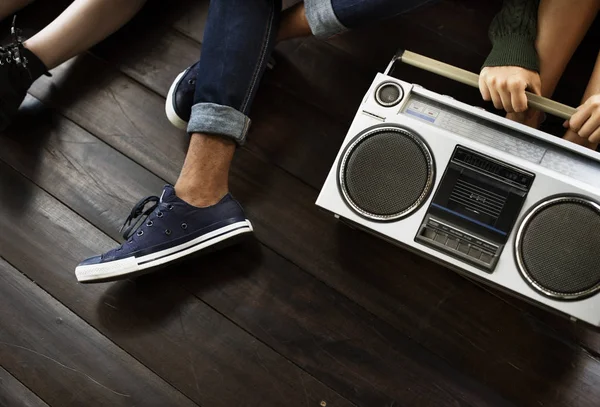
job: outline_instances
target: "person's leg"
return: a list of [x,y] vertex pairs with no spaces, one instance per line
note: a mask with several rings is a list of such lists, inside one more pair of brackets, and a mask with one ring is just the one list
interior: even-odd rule
[[124,236],[127,240],[121,246],[102,255],[85,260],[76,268],[76,277],[83,282],[97,282],[128,277],[135,274],[148,272],[181,257],[236,241],[234,237],[247,235],[253,230],[241,207],[228,192],[229,168],[237,145],[244,143],[250,122],[248,113],[275,41],[281,13],[281,0],[211,0],[200,61],[195,66],[194,75],[182,82],[189,85],[195,84],[195,100],[188,128],[191,139],[186,159],[180,176],[174,188],[166,186],[161,197],[149,197],[136,205],[126,223]]
[[542,81],[542,96],[551,97],[569,61],[595,19],[600,4],[600,0],[577,0],[573,1],[555,0],[541,0],[538,15],[538,37],[536,41],[536,47],[540,60],[540,73]]
[[25,42],[25,46],[41,59],[49,71],[50,70],[71,58],[83,52],[104,39],[116,31],[133,17],[147,0],[75,0],[59,17],[37,34]]
[[286,10],[282,14],[281,23],[277,38],[277,42],[279,42],[295,38],[310,36],[312,33],[306,15],[306,8],[304,2],[301,2]]
[[[599,0],[578,0],[574,1],[552,0],[541,0],[538,13],[538,31],[536,46],[540,63],[540,75],[542,87],[542,96],[551,98],[562,75],[570,59],[591,25],[598,11]],[[511,113],[506,116],[511,119],[535,127],[539,126],[543,115],[534,109],[524,113]]]
[[[390,17],[411,10],[433,0],[308,0],[283,13],[285,26],[278,34],[281,1],[265,0],[244,1],[222,0],[211,3],[205,34],[201,60],[195,68],[196,74],[195,102],[187,131],[192,135],[188,155],[180,177],[175,187],[178,196],[193,205],[204,206],[217,202],[226,192],[229,166],[236,146],[231,140],[243,144],[250,121],[247,115],[267,60],[277,40],[306,35],[310,33],[326,36]],[[211,135],[225,135],[225,140]]]
[[10,125],[30,86],[42,75],[63,62],[86,50],[117,30],[139,10],[146,0],[75,0],[59,17],[35,36],[23,43],[20,38],[16,38],[13,43],[0,48],[0,58],[3,62],[0,66],[0,131]]
[[[350,28],[355,28],[400,14],[437,1],[438,0],[306,0],[282,12],[280,27],[275,42],[301,37],[309,36],[313,34],[322,37],[328,37],[342,32]],[[195,87],[192,85],[200,73],[198,63],[190,67],[175,79],[170,89],[165,105],[165,111],[170,122],[178,128],[185,129],[190,119],[191,109],[193,103]]]
[[307,20],[313,34],[318,37],[327,38],[349,29],[354,29],[401,14],[408,12],[417,8],[438,0],[305,0],[306,14]]
[[[586,101],[589,98],[594,95],[600,94],[600,54],[599,54],[591,77],[582,100],[582,103]],[[589,148],[595,150],[598,148],[598,143],[593,143],[581,137],[576,133],[568,129],[564,137],[567,140],[571,141]]]
[[281,14],[281,0],[218,0],[211,2],[200,62],[197,67],[199,74],[196,79],[195,100],[188,128],[191,138],[188,154],[183,169],[175,187],[177,195],[190,204],[201,207],[214,204],[227,192],[229,166],[237,144],[244,143],[250,120],[247,116],[275,42]]
[[17,11],[23,8],[33,2],[35,0],[2,0],[0,3],[0,21],[12,15]]

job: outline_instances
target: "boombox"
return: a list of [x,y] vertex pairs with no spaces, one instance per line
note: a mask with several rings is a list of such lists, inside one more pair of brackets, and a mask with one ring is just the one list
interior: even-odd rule
[[[360,106],[317,201],[318,205],[345,222],[427,257],[467,276],[578,320],[600,327],[600,154],[582,147],[396,78],[389,74],[392,65],[401,60],[476,86],[477,75],[407,52],[397,56],[386,73],[377,75]],[[566,117],[574,110],[546,99],[528,95],[532,105]]]

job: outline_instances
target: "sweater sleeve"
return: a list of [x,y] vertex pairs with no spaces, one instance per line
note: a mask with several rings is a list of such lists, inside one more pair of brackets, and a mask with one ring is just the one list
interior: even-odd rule
[[534,71],[539,71],[539,62],[535,44],[537,33],[537,16],[539,4],[539,0],[504,0],[502,10],[494,17],[489,30],[489,36],[493,47],[483,66],[487,67],[498,66],[517,66]]

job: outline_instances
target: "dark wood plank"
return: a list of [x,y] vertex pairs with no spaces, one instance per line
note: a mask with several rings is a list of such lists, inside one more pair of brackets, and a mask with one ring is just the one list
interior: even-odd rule
[[[51,406],[130,406],[134,405],[155,406],[177,405],[190,406],[196,405],[103,336],[0,258],[0,325],[4,326],[0,334],[0,358],[4,367],[28,387],[33,390]],[[0,166],[4,173],[5,166]]]
[[[578,401],[595,402],[593,391],[569,388],[560,378],[570,370],[571,357],[583,366],[588,390],[594,387],[596,362],[575,344],[564,338],[564,334],[550,335],[545,326],[484,291],[444,270],[373,239],[342,228],[335,228],[328,217],[314,214],[315,191],[261,163],[242,150],[237,160],[232,181],[234,191],[247,202],[249,211],[260,226],[260,238],[281,253],[405,332],[455,365],[477,376],[510,399],[526,405],[540,402],[557,405],[577,405]],[[160,170],[158,174],[169,180],[175,179],[177,173],[165,171],[167,163],[157,164],[145,159]],[[154,143],[170,133],[159,134],[148,128],[149,142]],[[176,65],[172,72],[185,68],[187,61],[170,61]],[[172,78],[158,79],[164,88]],[[549,381],[546,366],[552,366],[554,370]],[[128,154],[137,155],[135,150],[123,145]],[[257,197],[269,197],[269,202],[258,202]],[[547,388],[562,389],[550,395]],[[277,208],[286,208],[285,213],[280,213]],[[512,385],[513,381],[519,384],[515,389]],[[262,179],[260,186],[254,179]],[[482,366],[481,359],[489,362]]]
[[194,39],[200,43],[203,43],[204,34],[204,30],[208,14],[209,4],[209,0],[202,0],[193,5],[189,5],[186,7],[187,13],[176,21],[173,25],[173,27],[183,34]]
[[[48,109],[34,97],[27,96],[15,125],[1,137],[3,147],[0,151],[0,158],[29,177],[39,185],[52,186],[54,196],[71,196],[69,206],[78,208],[79,214],[95,225],[102,223],[107,234],[116,239],[120,238],[119,229],[124,220],[123,216],[129,212],[133,204],[151,191],[155,193],[161,190],[164,181],[148,175],[148,171],[122,155],[72,122],[54,117],[55,113]],[[69,182],[63,182],[70,174],[82,174],[77,178],[71,178]],[[115,102],[113,97],[109,95],[107,100]],[[107,173],[111,178],[106,181]]]
[[[442,268],[369,237],[335,225],[330,217],[320,213],[314,206],[316,191],[259,160],[244,150],[240,150],[232,173],[232,188],[245,204],[256,225],[259,239],[368,309],[456,366],[481,380],[515,403],[527,405],[541,401],[548,405],[577,405],[577,400],[595,401],[597,396],[591,390],[598,380],[596,371],[598,363],[575,344],[550,335],[517,309],[469,282]],[[122,91],[134,101],[144,96],[147,120],[141,121],[149,144],[164,139],[174,141],[187,136],[161,125],[161,101],[151,102],[152,97],[123,82]],[[125,117],[113,106],[101,123],[93,117],[91,103],[60,107],[64,113],[81,121],[83,126],[102,136],[102,127],[120,126]],[[571,389],[560,377],[570,368],[572,362],[584,366],[586,388]],[[135,155],[136,138],[124,135],[118,140],[106,137],[106,141],[128,154]],[[168,170],[171,163],[155,162],[150,155],[142,161],[152,163],[161,177],[170,181],[176,178],[178,172]],[[56,80],[75,89],[82,84],[73,75],[68,85],[58,70]],[[183,152],[172,157],[171,162],[182,162]],[[43,96],[42,81],[33,91]],[[554,366],[552,377],[548,378],[547,365]],[[55,100],[61,100],[57,86]],[[548,392],[550,387],[561,391]]]
[[[230,252],[207,258],[201,267],[212,271],[207,274],[209,283],[195,272],[198,262],[188,265],[188,274],[170,277],[185,287],[192,290],[212,307],[243,326],[248,331],[356,403],[363,405],[388,405],[394,403],[405,403],[434,406],[447,404],[456,400],[469,405],[502,405],[506,403],[491,392],[453,370],[443,361],[407,340],[404,336],[267,249],[259,245],[258,251],[243,248],[232,257]],[[74,210],[84,213],[88,211],[87,207],[110,205],[115,197],[100,193],[117,177],[123,166],[115,159],[112,167],[103,168],[95,177],[96,182],[91,183],[89,170],[72,171],[63,162],[75,162],[84,167],[89,164],[81,158],[91,154],[80,154],[64,143],[49,143],[47,150],[60,152],[54,154],[42,153],[42,172],[60,181],[62,188],[57,188],[45,178],[36,178],[38,183]],[[28,152],[17,141],[10,146],[18,154],[7,155],[3,158],[29,176],[33,175],[26,164],[36,158],[27,156]],[[155,116],[150,112],[161,110],[163,100],[156,96],[146,98],[146,107],[153,106],[142,119]],[[303,293],[304,299],[290,302],[285,307],[271,306],[271,301],[285,302],[291,290]],[[72,142],[78,146],[87,146],[93,137],[72,131]],[[110,231],[113,225],[110,216],[103,219],[101,214],[94,214],[96,226]],[[120,187],[127,189],[130,184],[135,189],[136,180],[131,178],[119,179]],[[78,185],[88,185],[98,191],[90,193],[77,193]],[[31,132],[37,134],[45,132],[37,120]],[[88,150],[99,157],[106,157],[110,152]],[[313,312],[305,316],[305,303],[312,304]],[[269,326],[282,327],[278,333],[270,332]],[[108,319],[118,319],[121,311],[115,311]],[[267,301],[265,293],[272,290],[274,298]],[[100,93],[96,98],[107,98],[106,94]],[[125,120],[114,114],[112,120]],[[128,91],[140,86],[132,83]],[[112,303],[118,310],[125,307]],[[399,381],[407,386],[394,386]],[[226,295],[226,302],[218,298]],[[331,324],[340,324],[336,330]],[[153,193],[149,187],[145,194]],[[56,80],[62,81],[59,72]],[[105,144],[103,150],[111,150]],[[137,171],[129,171],[132,177]],[[233,297],[236,305],[232,307]]]
[[[571,369],[573,357],[585,366],[585,383],[597,383],[597,362],[575,343],[571,342],[560,332],[548,333],[548,327],[522,313],[518,308],[444,269],[371,238],[343,228],[334,228],[329,218],[319,214],[313,206],[317,192],[255,160],[252,156],[240,151],[232,176],[233,190],[242,198],[258,226],[257,231],[261,240],[283,255],[356,301],[452,363],[479,377],[492,387],[519,404],[577,405],[581,399],[593,404],[599,396],[592,391],[571,388],[561,378]],[[320,144],[307,139],[316,161],[320,160]],[[148,85],[160,91],[167,79]],[[272,129],[273,141],[286,129]],[[547,366],[553,366],[554,372],[549,382],[546,372]],[[289,123],[308,122],[307,117],[297,118]],[[562,388],[560,392],[549,395],[548,388]],[[269,201],[259,202],[257,198],[269,196]],[[481,360],[488,360],[483,366]]]
[[0,366],[0,406],[5,407],[48,407],[47,404],[4,369]]
[[[329,405],[346,407],[352,405],[318,381],[242,330],[196,298],[167,276],[153,281],[124,282],[108,286],[84,286],[77,284],[72,272],[79,261],[88,256],[102,252],[113,246],[114,242],[59,202],[4,164],[0,164],[0,227],[4,232],[0,238],[0,254],[84,319],[132,355],[196,402],[213,406],[247,405],[282,405],[291,401],[303,405],[307,397],[312,404],[326,399]],[[44,169],[66,178],[75,173],[48,156],[49,162]],[[93,174],[107,183],[116,182],[119,165],[113,174]],[[56,153],[66,161],[77,159],[67,150]],[[83,178],[90,183],[90,172],[82,171],[84,176],[73,181],[72,187]],[[37,129],[38,133],[44,133],[43,120]],[[108,216],[104,225],[112,225]],[[76,204],[79,198],[73,198],[70,203]],[[158,405],[179,405],[166,402]],[[86,142],[74,140],[83,146]]]
[[[505,406],[512,405],[474,379],[467,377],[364,309],[293,265],[261,244],[252,251],[248,247],[232,259],[227,253],[216,254],[206,259],[203,266],[215,271],[199,277],[183,274],[187,286],[194,290],[198,296],[256,336],[359,405],[366,406],[414,405],[423,406],[467,405],[476,406]],[[233,270],[249,266],[253,271],[232,283],[222,284],[216,276],[229,275],[237,277]]]

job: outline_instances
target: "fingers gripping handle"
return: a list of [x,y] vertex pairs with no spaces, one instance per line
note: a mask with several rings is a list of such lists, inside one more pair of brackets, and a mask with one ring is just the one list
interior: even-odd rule
[[[479,75],[456,67],[409,51],[399,51],[387,69],[386,74],[390,71],[394,63],[399,61],[462,83],[479,89]],[[526,92],[529,106],[564,119],[569,119],[576,111],[576,109],[530,92]]]

